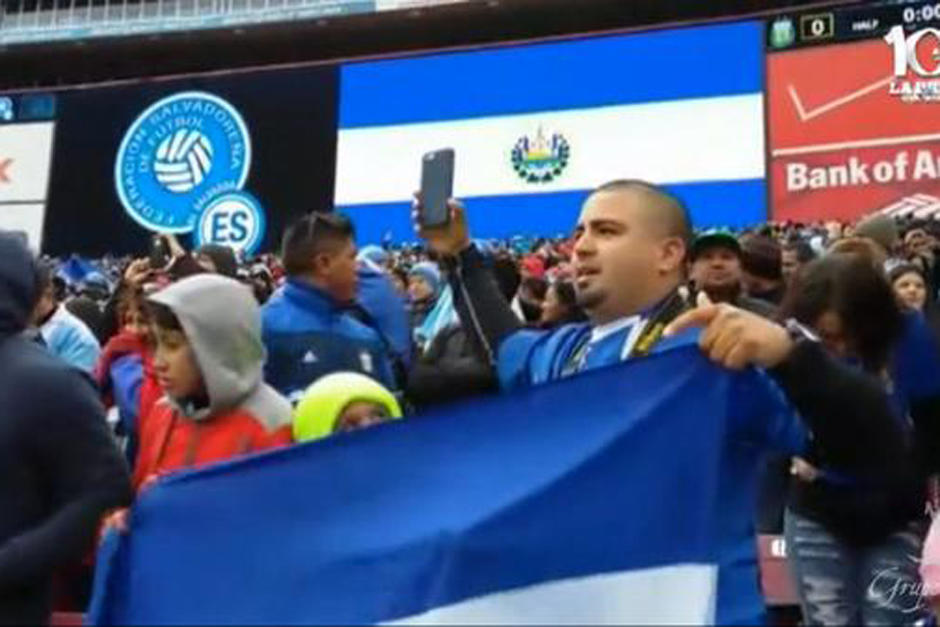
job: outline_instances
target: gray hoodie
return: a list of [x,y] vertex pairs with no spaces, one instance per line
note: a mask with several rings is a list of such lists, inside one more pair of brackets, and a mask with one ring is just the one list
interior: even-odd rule
[[152,301],[167,307],[176,315],[191,346],[205,383],[210,407],[194,411],[179,410],[193,420],[203,420],[220,413],[238,409],[249,412],[271,431],[290,424],[292,411],[289,402],[263,381],[262,374],[265,352],[261,339],[260,310],[249,288],[232,279],[210,274],[202,274],[182,280],[151,296]]

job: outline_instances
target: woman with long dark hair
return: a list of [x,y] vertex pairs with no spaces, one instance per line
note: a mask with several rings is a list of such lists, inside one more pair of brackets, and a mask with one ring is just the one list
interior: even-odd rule
[[[918,596],[919,580],[915,559],[919,556],[925,527],[924,510],[925,483],[914,461],[913,446],[905,459],[884,460],[837,458],[815,445],[805,459],[794,459],[785,524],[788,553],[807,625],[912,624],[927,616]],[[892,356],[905,331],[905,320],[883,271],[868,256],[859,254],[830,254],[804,268],[793,285],[782,307],[782,317],[793,318],[812,329],[831,353],[854,364],[882,382],[892,399],[899,427],[911,443],[916,436],[908,401],[900,395],[893,379]]]

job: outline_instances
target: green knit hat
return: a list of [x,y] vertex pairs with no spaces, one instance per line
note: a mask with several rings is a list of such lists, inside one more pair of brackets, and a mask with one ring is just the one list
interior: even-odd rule
[[303,442],[321,439],[330,435],[335,431],[338,419],[349,405],[354,402],[370,402],[384,407],[392,419],[402,419],[402,413],[399,403],[391,392],[374,380],[364,375],[353,372],[343,372],[325,376],[313,383],[305,392],[294,412],[293,430],[295,442]]

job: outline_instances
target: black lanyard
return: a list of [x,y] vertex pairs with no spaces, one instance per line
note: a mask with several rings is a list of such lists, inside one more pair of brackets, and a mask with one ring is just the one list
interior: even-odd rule
[[[661,339],[664,330],[670,322],[687,309],[687,304],[679,292],[675,291],[653,309],[653,313],[642,322],[643,328],[636,342],[627,357],[629,359],[648,355],[657,342]],[[584,367],[590,346],[591,336],[589,332],[576,349],[572,353],[566,361],[561,373],[562,378],[581,371]]]

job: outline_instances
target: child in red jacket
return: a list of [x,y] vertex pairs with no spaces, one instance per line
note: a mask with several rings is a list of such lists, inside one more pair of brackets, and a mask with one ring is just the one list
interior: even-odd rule
[[135,478],[135,487],[152,475],[223,460],[291,443],[291,405],[262,381],[264,350],[261,342],[259,310],[249,289],[236,281],[215,275],[201,275],[180,281],[150,298],[157,349],[154,358],[154,371],[166,395],[153,409],[143,428]]
[[[234,280],[215,275],[200,275],[183,280],[150,297],[149,307],[156,347],[153,362],[154,373],[166,395],[156,404],[140,427],[140,445],[134,476],[135,490],[166,473],[221,461],[291,443],[291,407],[288,401],[262,381],[264,350],[261,341],[259,309],[250,290]],[[124,512],[113,517],[110,523],[126,529]]]

